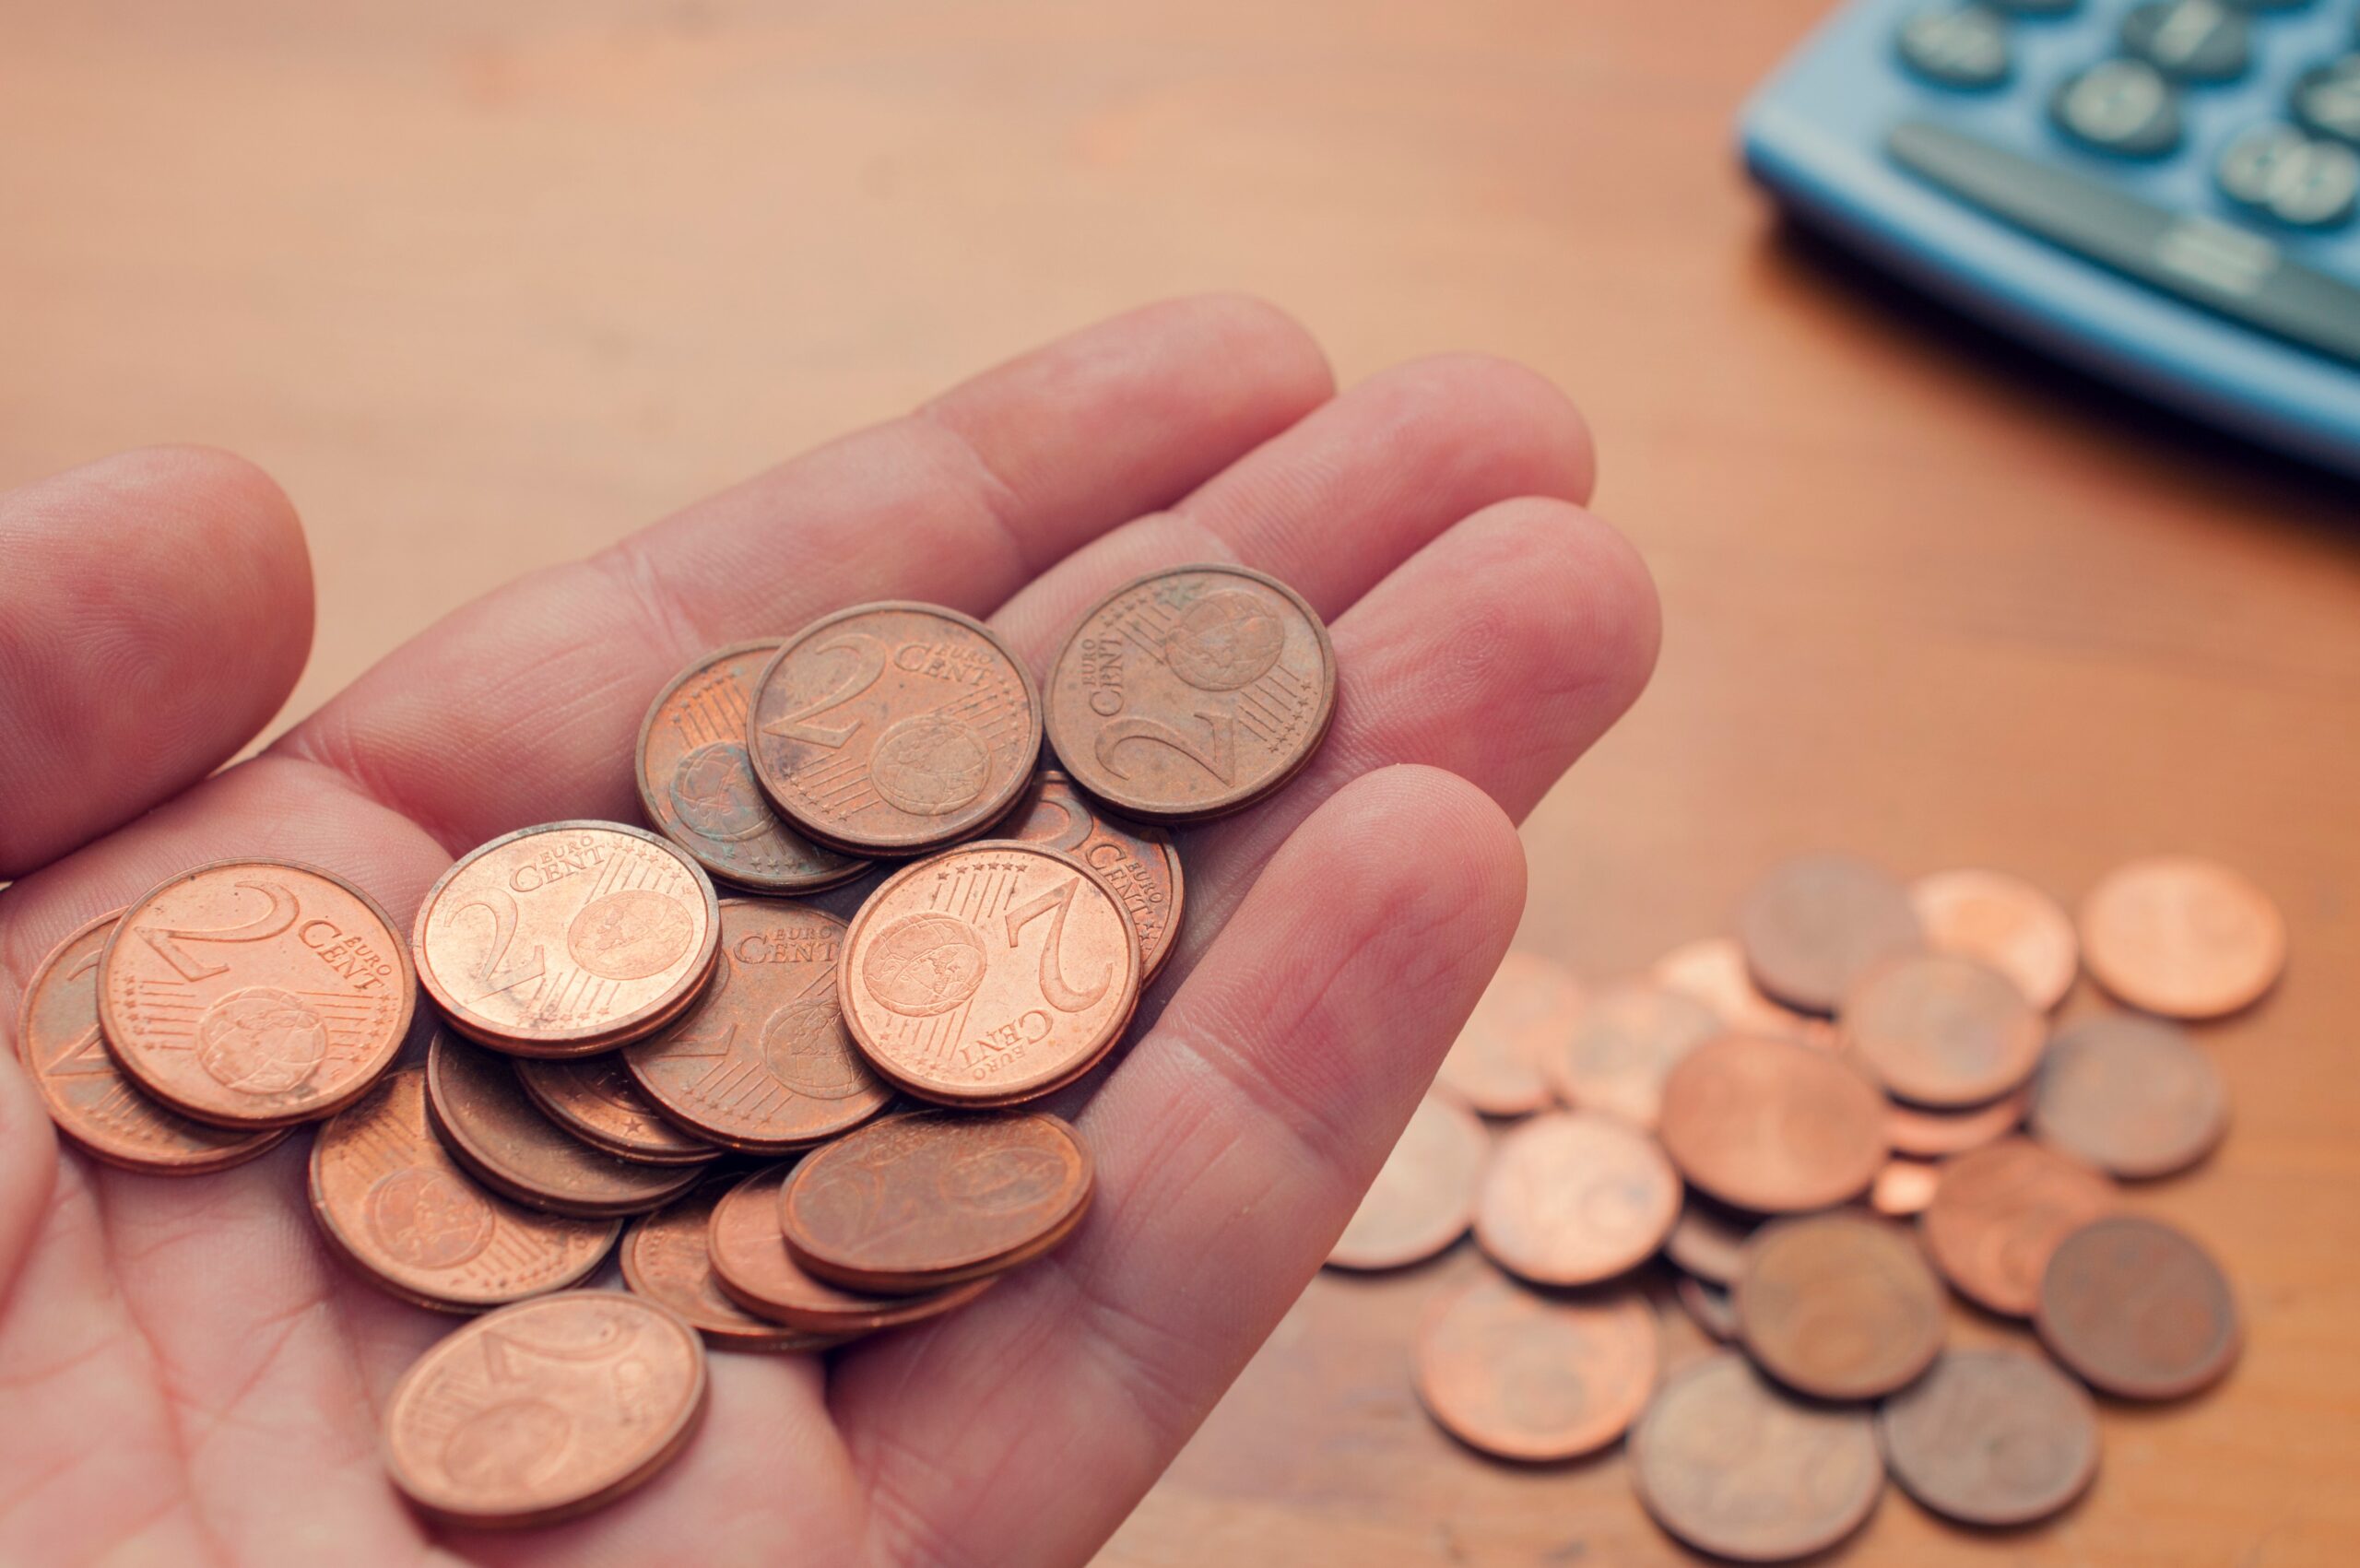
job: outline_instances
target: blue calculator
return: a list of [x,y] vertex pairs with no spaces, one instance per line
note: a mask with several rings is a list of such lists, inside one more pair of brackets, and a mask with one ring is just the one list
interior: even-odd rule
[[1831,17],[1757,93],[1743,116],[1744,154],[1754,175],[1804,221],[1963,308],[2105,378],[2268,445],[2360,477],[2360,0],[1853,0]]

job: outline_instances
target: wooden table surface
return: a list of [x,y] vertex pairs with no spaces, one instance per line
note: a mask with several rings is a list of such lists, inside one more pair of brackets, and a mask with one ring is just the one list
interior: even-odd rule
[[[1533,816],[1527,943],[1604,978],[1719,925],[1746,881],[1784,853],[1843,845],[1909,872],[1990,862],[2074,896],[2114,861],[2163,847],[2203,851],[2241,866],[2282,902],[2295,934],[2290,977],[2253,1015],[2206,1032],[2236,1097],[2232,1140],[2202,1171],[2135,1195],[2207,1238],[2235,1272],[2251,1343],[2226,1385],[2183,1407],[2106,1411],[2106,1468],[2088,1503],[2046,1531],[1968,1538],[1891,1497],[1849,1558],[1910,1563],[2344,1564],[2360,1548],[2360,509],[2352,491],[2133,406],[1938,313],[1779,228],[1736,172],[1729,127],[1741,95],[1805,29],[1821,0],[1370,0],[740,4],[733,0],[417,0],[394,7],[238,0],[45,7],[14,0],[0,37],[0,483],[152,439],[218,442],[267,466],[304,512],[318,560],[322,630],[297,712],[439,612],[518,571],[588,549],[672,506],[1053,332],[1151,296],[1215,286],[1262,291],[1310,323],[1348,380],[1422,350],[1483,348],[1531,360],[1586,403],[1604,455],[1599,503],[1653,562],[1668,612],[1661,672],[1634,716]],[[1105,1557],[1122,1565],[1679,1561],[1631,1501],[1621,1458],[1529,1471],[1483,1464],[1430,1429],[1409,1394],[1404,1345],[1427,1300],[1480,1265],[1463,1250],[1434,1267],[1375,1281],[1322,1278]]]

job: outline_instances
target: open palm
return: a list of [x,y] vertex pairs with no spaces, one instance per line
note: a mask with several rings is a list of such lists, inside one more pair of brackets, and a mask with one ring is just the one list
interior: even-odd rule
[[1656,651],[1654,595],[1628,546],[1581,511],[1592,467],[1578,416],[1539,377],[1493,360],[1424,360],[1337,395],[1313,342],[1267,306],[1216,298],[1150,308],[1034,352],[904,418],[824,446],[577,564],[538,572],[463,609],[392,655],[260,756],[206,778],[282,701],[309,647],[310,586],[299,527],[266,477],[218,453],[154,450],[100,462],[0,498],[0,1029],[41,953],[74,925],[202,861],[258,855],[320,863],[370,889],[403,925],[453,855],[511,828],[559,818],[635,818],[631,740],[649,698],[696,653],[869,598],[929,599],[986,616],[1039,673],[1074,617],[1117,582],[1185,560],[1236,559],[1290,582],[1331,622],[1342,695],[1326,748],[1288,789],[1244,816],[1183,833],[1188,926],[1126,1054],[1068,1104],[1099,1161],[1097,1206],[1068,1245],[953,1316],[820,1358],[716,1354],[705,1428],[677,1464],[622,1503],[564,1527],[503,1538],[429,1530],[395,1495],[378,1465],[376,1408],[395,1377],[451,1321],[393,1301],[341,1267],[313,1232],[301,1138],[236,1172],[183,1181],[130,1175],[63,1156],[11,1053],[0,1082],[0,1563],[410,1563],[440,1555],[491,1563],[1066,1563],[1085,1561],[1150,1484],[1317,1267],[1510,937],[1522,902],[1524,865],[1511,825],[1636,695]]

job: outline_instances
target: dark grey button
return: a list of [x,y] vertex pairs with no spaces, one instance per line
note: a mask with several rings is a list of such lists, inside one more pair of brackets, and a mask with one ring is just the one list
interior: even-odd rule
[[1905,19],[1896,36],[1896,44],[1903,61],[1919,75],[1941,85],[1969,88],[1989,88],[2004,82],[2011,71],[2011,54],[2004,19],[1982,5],[1939,4],[1918,10]]
[[2215,181],[2229,199],[2287,224],[2306,228],[2328,228],[2350,220],[2360,195],[2360,154],[2341,143],[2313,137],[2293,125],[2277,124],[2258,125],[2238,134],[2225,145],[2215,164]]
[[2067,15],[2078,8],[2079,0],[1993,0],[1999,9],[2016,15],[2038,17],[2055,17]]
[[2306,8],[2312,0],[2228,0],[2236,9],[2252,12],[2285,12]]
[[2312,68],[2298,77],[2290,97],[2295,117],[2311,130],[2360,147],[2360,53],[2349,53]]
[[2067,78],[2051,97],[2050,112],[2057,124],[2072,137],[2094,148],[2127,157],[2152,158],[2170,152],[2178,145],[2183,130],[2172,86],[2154,66],[2140,59],[2116,58],[2102,61]]
[[2119,33],[2125,52],[2146,61],[2177,81],[2224,82],[2242,75],[2250,64],[2249,26],[2246,18],[2212,0],[2148,0],[2125,14]]

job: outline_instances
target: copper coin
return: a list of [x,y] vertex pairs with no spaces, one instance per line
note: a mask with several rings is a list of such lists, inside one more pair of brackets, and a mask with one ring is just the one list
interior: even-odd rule
[[2240,1010],[2270,989],[2284,966],[2287,940],[2283,919],[2267,895],[2243,876],[2221,865],[2190,856],[2165,856],[2132,862],[2110,873],[2084,900],[2079,914],[2084,961],[2098,983],[2118,999],[2149,1012],[2182,1019],[2210,1019]]
[[1987,1527],[2022,1526],[2058,1514],[2084,1491],[2096,1473],[2101,1443],[2095,1409],[2086,1392],[2041,1358],[2008,1349],[1946,1351],[1917,1383],[1883,1402],[1876,1424],[1890,1470],[1904,1489],[1926,1507],[1960,1522]]
[[1773,1221],[1751,1239],[1734,1292],[1743,1342],[1759,1364],[1787,1385],[1816,1398],[1870,1399],[1904,1386],[1923,1372],[1941,1348],[1944,1333],[1942,1287],[1905,1230],[1882,1219],[1850,1210]]
[[2177,1398],[2209,1385],[2224,1374],[2236,1358],[2241,1339],[2236,1303],[2218,1265],[2200,1244],[2175,1227],[2143,1217],[2117,1214],[2086,1223],[2059,1243],[2042,1277],[2035,1325],[2043,1342],[2065,1367],[2103,1391],[2128,1399]]
[[1906,889],[1883,870],[1865,861],[1840,855],[1821,855],[1790,860],[1774,868],[1751,890],[1738,915],[1738,932],[1753,980],[1771,996],[1791,1007],[1816,1013],[1832,1013],[1848,990],[1868,971],[1886,960],[1922,950],[1926,941]]
[[1541,1063],[1566,1044],[1576,1024],[1582,998],[1581,987],[1563,964],[1531,952],[1512,949],[1504,958],[1436,1072],[1436,1084],[1481,1113],[1492,1115],[1519,1115],[1544,1108],[1552,1097]]
[[917,862],[884,882],[851,923],[838,968],[838,997],[854,1039],[877,1072],[922,1099],[973,1104],[1005,1104],[1047,1093],[1089,1071],[1113,1048],[1138,1005],[1141,969],[1139,944],[1118,902],[1076,861],[1056,850],[1010,841],[982,841]]
[[1636,1293],[1617,1292],[1575,1299],[1540,1295],[1495,1276],[1487,1276],[1437,1303],[1422,1323],[1414,1349],[1414,1373],[1417,1395],[1438,1425],[1472,1447],[1501,1457],[1529,1462],[1562,1460],[1596,1451],[1619,1438],[1645,1404],[1655,1379],[1658,1350],[1653,1315]]
[[739,1184],[739,1177],[726,1175],[709,1179],[664,1208],[630,1222],[620,1254],[622,1277],[630,1290],[673,1310],[695,1327],[711,1347],[756,1351],[796,1351],[822,1349],[841,1341],[842,1335],[808,1333],[749,1314],[719,1287],[707,1239],[714,1211],[726,1194]]
[[1663,955],[1649,970],[1652,977],[1666,987],[1694,996],[1713,1008],[1730,1031],[1748,1034],[1811,1040],[1825,1029],[1824,1020],[1807,1017],[1767,997],[1752,980],[1741,946],[1732,937],[1713,937],[1689,942]]
[[2118,1197],[2113,1184],[2098,1172],[2023,1138],[2011,1138],[1948,1161],[1918,1225],[1929,1253],[1948,1281],[1965,1297],[1993,1312],[2022,1317],[2033,1313],[2043,1271],[2057,1245],[2071,1230],[2115,1208]]
[[782,1165],[746,1176],[730,1187],[712,1211],[706,1243],[719,1289],[744,1310],[805,1333],[834,1340],[921,1321],[966,1304],[997,1281],[991,1275],[916,1295],[878,1295],[842,1289],[813,1277],[798,1266],[785,1245],[780,1227],[779,1192],[791,1168]]
[[426,1515],[446,1525],[476,1528],[539,1527],[580,1515],[613,1501],[650,1479],[685,1446],[703,1411],[707,1388],[706,1357],[696,1331],[669,1309],[624,1291],[584,1290],[535,1298],[475,1319],[429,1349],[395,1385],[384,1409],[384,1453],[394,1481]]
[[665,1024],[691,1002],[712,971],[718,936],[717,897],[704,871],[678,847],[653,833],[615,823],[576,820],[533,827],[495,839],[462,857],[435,883],[420,907],[412,937],[421,982],[459,1032],[513,1055],[582,1056],[612,1048]]
[[1889,1141],[1896,1153],[1921,1158],[1941,1158],[1983,1147],[2018,1129],[2031,1107],[2031,1091],[2028,1085],[1985,1105],[1953,1112],[1896,1104],[1890,1105],[1884,1122]]
[[2051,895],[2020,878],[1992,870],[1967,868],[1933,874],[1918,879],[1908,891],[1931,950],[1977,960],[2006,974],[2036,1010],[2052,1011],[2071,989],[2080,966],[2079,942],[2070,916]]
[[572,1219],[534,1211],[482,1189],[456,1165],[431,1128],[423,1070],[409,1068],[384,1076],[366,1096],[322,1126],[309,1159],[312,1211],[323,1233],[372,1280],[415,1304],[443,1310],[476,1311],[577,1284],[596,1269],[620,1229],[616,1220]]
[[1675,1297],[1685,1314],[1703,1334],[1717,1344],[1733,1342],[1739,1336],[1739,1324],[1732,1294],[1729,1288],[1683,1272],[1675,1281]]
[[683,1130],[659,1114],[624,1067],[621,1054],[610,1052],[596,1056],[572,1059],[514,1058],[513,1066],[520,1082],[536,1105],[560,1127],[593,1146],[628,1159],[656,1164],[690,1164],[709,1161],[720,1153],[714,1144]]
[[358,1099],[394,1059],[410,1025],[416,993],[408,956],[384,911],[363,892],[331,873],[290,863],[255,860],[216,863],[169,879],[131,906],[105,941],[98,974],[100,1018],[105,1040],[126,1074],[156,1098],[196,1119],[235,1127],[280,1126],[324,1117]]
[[1668,1532],[1701,1550],[1745,1562],[1786,1562],[1826,1549],[1850,1534],[1869,1517],[1882,1492],[1885,1473],[1870,1416],[1863,1410],[1804,1403],[1771,1385],[1741,1354],[1723,1350],[1669,1377],[1634,1427],[1628,1446],[1634,1489],[1646,1508]]
[[18,1019],[18,1047],[49,1116],[67,1141],[103,1162],[147,1174],[195,1174],[219,1171],[254,1158],[284,1140],[286,1129],[233,1130],[194,1122],[145,1093],[122,1073],[106,1046],[98,1014],[98,975],[100,953],[122,912],[99,916],[69,935],[41,961],[26,984]]
[[1686,1273],[1717,1284],[1727,1285],[1734,1281],[1741,1264],[1743,1244],[1757,1227],[1755,1220],[1705,1197],[1691,1195],[1665,1242],[1665,1252],[1674,1265]]
[[1846,1047],[1894,1096],[1918,1104],[1952,1108],[1985,1103],[2024,1084],[2038,1063],[2047,1033],[2044,1020],[2008,977],[1976,960],[1942,955],[1915,955],[1887,961],[1870,971],[1846,994],[1839,1023]]
[[1638,983],[1617,985],[1593,996],[1579,1008],[1569,1037],[1541,1059],[1544,1072],[1558,1098],[1572,1107],[1611,1114],[1642,1128],[1654,1128],[1659,1117],[1662,1085],[1673,1067],[1692,1049],[1724,1032],[1721,1020],[1709,1006],[1690,995],[1658,984]]
[[837,967],[845,928],[840,921],[810,906],[787,901],[731,899],[721,902],[722,943],[715,975],[699,1003],[683,1020],[621,1054],[629,1075],[664,1114],[714,1142],[743,1151],[781,1153],[849,1130],[881,1111],[891,1098],[891,1089],[872,1073],[846,1029],[838,996]]
[[699,1179],[701,1166],[653,1165],[610,1154],[575,1138],[542,1114],[525,1093],[509,1061],[439,1031],[430,1045],[426,1073],[430,1112],[436,1131],[457,1161],[480,1182],[521,1204],[549,1212],[584,1218],[608,1218],[650,1211],[686,1190]]
[[1870,1194],[1870,1208],[1889,1218],[1908,1218],[1923,1212],[1929,1205],[1941,1178],[1941,1167],[1922,1160],[1897,1158],[1888,1161],[1874,1178]]
[[1482,1180],[1474,1223],[1479,1244],[1495,1262],[1528,1280],[1549,1285],[1588,1285],[1624,1273],[1658,1252],[1679,1215],[1682,1192],[1680,1178],[1653,1138],[1618,1119],[1597,1113],[1560,1112],[1539,1116],[1505,1135]]
[[1185,891],[1180,860],[1168,834],[1156,826],[1128,823],[1093,805],[1063,772],[1044,768],[1007,818],[1001,831],[1006,838],[1047,845],[1069,855],[1085,866],[1122,907],[1142,949],[1143,980],[1151,981],[1172,951],[1180,928]]
[[651,705],[639,733],[635,773],[647,819],[716,877],[765,892],[796,893],[832,886],[861,874],[867,863],[816,844],[781,819],[755,779],[746,746],[754,682],[782,647],[776,639],[731,644],[706,654],[667,686]]
[[1473,1114],[1444,1097],[1429,1095],[1416,1107],[1402,1134],[1327,1258],[1328,1264],[1358,1270],[1399,1267],[1433,1256],[1456,1242],[1472,1223],[1479,1183],[1491,1149],[1489,1136]]
[[925,1291],[1005,1269],[1050,1250],[1069,1234],[1087,1211],[1093,1190],[1093,1165],[1075,1129],[1057,1117],[1040,1113],[980,1113],[931,1110],[895,1114],[847,1135],[806,1157],[782,1189],[778,1214],[788,1246],[804,1270],[852,1290],[891,1293]]
[[2224,1136],[2228,1114],[2226,1089],[2210,1055],[2173,1024],[2126,1015],[2091,1017],[2057,1034],[2033,1084],[2030,1126],[2039,1138],[2117,1175],[2133,1178],[2160,1176],[2185,1169],[2208,1154]]
[[1042,708],[1030,674],[990,630],[968,616],[939,607],[896,601],[858,606],[819,619],[788,640],[755,682],[747,740],[756,777],[780,812],[811,837],[839,850],[860,855],[910,855],[953,843],[991,824],[1009,808],[1031,778],[1042,740]]
[[1829,1054],[1788,1041],[1730,1035],[1710,1042],[1685,1057],[1667,1080],[1660,1133],[1665,1149],[1688,1181],[1716,1198],[1756,1212],[1791,1212],[1828,1207],[1863,1193],[1887,1158],[1884,1098],[1858,1074]]
[[1337,683],[1333,651],[1325,627],[1306,600],[1270,576],[1228,564],[1198,564],[1155,572],[1117,588],[1085,615],[1057,654],[1047,683],[1047,739],[1078,784],[1121,810],[1151,820],[1194,822],[1236,810],[1273,792],[1304,766],[1324,738],[1335,712]]

